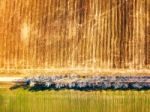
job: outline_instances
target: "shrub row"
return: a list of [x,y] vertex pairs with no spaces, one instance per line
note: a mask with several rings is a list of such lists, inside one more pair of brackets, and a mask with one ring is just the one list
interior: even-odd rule
[[37,88],[42,89],[61,89],[65,88],[70,89],[89,90],[98,89],[124,89],[122,90],[129,89],[139,89],[137,90],[144,89],[150,89],[150,76],[87,76],[69,75],[57,75],[53,76],[46,76],[28,77],[25,78],[20,82],[24,82],[24,85],[29,87],[31,89]]

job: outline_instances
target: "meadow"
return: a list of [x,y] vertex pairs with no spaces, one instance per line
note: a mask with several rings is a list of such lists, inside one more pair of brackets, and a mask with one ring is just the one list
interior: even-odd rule
[[48,91],[49,90],[43,91],[34,92],[21,89],[11,90],[7,88],[1,88],[0,91],[0,112],[149,112],[150,108],[150,91],[119,91],[117,90],[113,91],[109,90],[105,91],[82,91],[66,90],[62,90],[58,91],[54,90]]

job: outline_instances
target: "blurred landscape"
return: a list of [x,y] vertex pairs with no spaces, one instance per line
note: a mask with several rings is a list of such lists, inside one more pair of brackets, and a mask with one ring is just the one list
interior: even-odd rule
[[39,73],[47,73],[49,70],[49,74],[60,73],[77,73],[81,74],[84,73],[88,74],[92,73],[107,74],[111,75],[116,73],[128,73],[134,75],[137,73],[150,74],[150,10],[150,0],[77,0],[10,0],[1,0],[0,3],[0,76],[3,74],[13,75],[13,73],[17,75],[22,74],[27,75]]
[[[149,112],[150,108],[150,24],[150,0],[0,0],[0,112]],[[20,86],[18,84],[25,84]]]

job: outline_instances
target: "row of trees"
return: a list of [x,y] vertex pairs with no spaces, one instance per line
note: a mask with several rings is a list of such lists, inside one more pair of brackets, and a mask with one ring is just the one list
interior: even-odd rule
[[64,76],[46,76],[32,77],[28,77],[21,80],[22,81],[24,86],[29,87],[30,90],[39,89],[65,89],[63,88],[70,89],[89,90],[98,89],[150,89],[150,77],[148,76],[144,76],[138,77],[134,76],[130,77],[132,76],[83,76],[71,75],[67,76],[68,75]]

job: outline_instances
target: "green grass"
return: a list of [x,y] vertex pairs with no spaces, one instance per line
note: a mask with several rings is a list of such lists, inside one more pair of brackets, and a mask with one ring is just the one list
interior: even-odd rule
[[7,89],[0,89],[0,112],[149,112],[150,108],[150,91],[93,91],[89,92],[81,91],[66,90],[54,91],[48,91],[30,92],[26,90],[20,89],[15,90],[11,91]]

